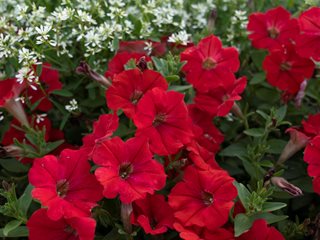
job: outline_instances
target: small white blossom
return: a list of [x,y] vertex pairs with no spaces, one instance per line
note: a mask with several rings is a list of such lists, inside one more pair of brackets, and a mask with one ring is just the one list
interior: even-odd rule
[[78,104],[76,100],[75,99],[71,99],[73,100],[69,101],[69,105],[66,105],[65,108],[67,111],[72,112],[78,109]]
[[151,42],[147,42],[146,40],[145,44],[146,46],[144,48],[145,51],[147,51],[147,54],[150,55],[151,55],[153,48],[153,43]]
[[4,117],[2,112],[0,112],[0,121],[4,120]]
[[44,118],[47,117],[47,114],[37,114],[36,117],[36,123],[38,124],[46,119]]
[[36,27],[35,29],[39,35],[36,39],[37,39],[36,44],[41,44],[47,41],[48,41],[49,37],[49,36],[48,32],[49,33],[52,27],[51,25],[46,25],[48,26],[44,26]]
[[21,84],[25,81],[27,81],[28,85],[34,90],[37,90],[37,86],[35,85],[39,85],[39,77],[37,76],[36,75],[33,69],[25,66],[26,67],[21,68],[15,76],[17,80],[16,81]]
[[189,39],[191,35],[189,34],[184,30],[181,31],[176,34],[175,33],[171,35],[168,39],[168,42],[179,43],[177,44],[186,45],[189,43]]

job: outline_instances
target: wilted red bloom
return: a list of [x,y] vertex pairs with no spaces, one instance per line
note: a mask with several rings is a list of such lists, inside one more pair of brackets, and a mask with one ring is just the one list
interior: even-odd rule
[[152,70],[146,70],[142,72],[138,69],[132,69],[130,70],[124,71],[114,77],[112,84],[106,92],[106,96],[108,107],[114,110],[122,109],[128,118],[132,118],[136,111],[136,106],[144,94],[149,90],[155,87],[158,87],[167,91],[168,85],[165,78],[159,73]]
[[81,151],[65,149],[58,158],[52,155],[48,155],[42,158],[36,159],[35,160],[33,165],[29,172],[29,182],[35,187],[32,192],[33,198],[39,200],[43,206],[48,207],[48,215],[52,220],[57,220],[64,216],[68,218],[79,216],[90,216],[90,211],[102,197],[102,188],[95,178],[95,176],[89,173],[91,168],[86,155]]
[[234,72],[238,70],[240,63],[238,57],[238,52],[235,48],[231,47],[223,48],[220,39],[213,35],[210,35],[200,41],[198,45],[187,49],[181,53],[181,61],[187,61],[182,70],[186,73],[186,79],[199,91],[205,92],[212,88],[223,85],[226,78],[231,78]]
[[250,230],[247,232],[243,234],[238,238],[236,239],[241,240],[285,240],[285,239],[282,235],[276,228],[272,227],[268,227],[267,222],[263,219],[257,219],[259,220],[255,220]]
[[308,163],[308,175],[312,177],[313,179],[313,185],[314,191],[320,195],[320,136],[316,136],[316,137],[312,139],[306,147],[305,149],[304,156],[304,161]]
[[281,90],[285,91],[292,94],[295,94],[299,91],[301,83],[306,79],[310,79],[313,74],[315,65],[310,59],[300,57],[296,52],[294,45],[289,44],[284,47],[270,52],[266,57],[263,63],[263,68],[267,73],[266,77],[268,81],[271,85],[276,87]]
[[130,203],[136,200],[144,198],[147,193],[153,194],[154,190],[159,190],[165,186],[166,176],[162,165],[152,158],[153,157],[149,149],[149,145],[146,138],[132,138],[124,142],[118,136],[106,141],[97,146],[93,154],[93,161],[100,166],[95,172],[97,178],[104,188],[103,194],[107,198],[115,198],[118,194],[122,203]]
[[145,233],[154,235],[164,233],[168,230],[168,228],[172,229],[174,220],[173,214],[172,210],[166,201],[163,195],[156,194],[154,195],[147,195],[147,197],[143,199],[135,201],[133,204],[133,212],[131,216],[131,221],[133,224],[140,225],[144,229]]
[[105,77],[113,79],[114,75],[119,73],[125,70],[124,66],[132,59],[137,63],[138,62],[140,58],[145,57],[145,59],[147,62],[151,61],[150,57],[146,56],[146,55],[141,53],[137,53],[121,52],[122,53],[118,53],[109,61],[108,65],[108,69],[105,73]]
[[144,136],[149,138],[151,151],[159,155],[165,155],[174,154],[187,143],[191,142],[193,135],[191,127],[192,125],[191,120],[188,115],[188,111],[184,101],[184,95],[180,93],[172,91],[166,92],[162,89],[158,88],[154,88],[149,91],[142,97],[137,106],[136,114],[133,119],[134,123],[137,127],[136,136]]
[[[48,111],[52,108],[52,104],[48,98],[49,94],[55,90],[59,90],[62,89],[62,85],[60,81],[59,80],[59,73],[57,70],[53,69],[49,63],[44,63],[43,62],[41,75],[39,77],[39,81],[42,86],[43,90],[41,88],[37,88],[36,90],[29,86],[24,92],[23,95],[29,100],[31,104],[36,104],[34,103],[39,102],[36,109],[44,112]],[[34,71],[36,71],[36,66],[34,66]]]
[[209,114],[211,117],[216,116],[224,116],[228,114],[232,108],[236,100],[240,100],[241,98],[240,94],[244,91],[245,87],[246,87],[247,81],[246,77],[242,77],[236,80],[234,77],[225,82],[225,84],[215,88],[209,89],[210,90],[206,93],[197,92],[197,93],[194,99],[197,107],[202,110]]
[[222,170],[210,169],[205,171],[199,170],[192,166],[190,166],[185,170],[185,174],[182,182],[178,183],[171,191],[169,195],[169,204],[173,209],[175,218],[185,227],[193,226],[204,227],[211,231],[217,229],[227,222],[229,214],[229,212],[234,205],[233,200],[237,195],[237,191],[233,183],[234,179],[229,176],[226,172]]
[[83,149],[88,152],[89,157],[90,157],[94,150],[96,145],[110,138],[114,132],[118,127],[119,123],[119,119],[115,112],[114,114],[104,114],[100,115],[98,120],[93,123],[93,132],[83,137],[83,144],[82,149]]
[[249,22],[247,28],[249,32],[249,38],[252,42],[253,47],[260,49],[272,49],[281,48],[282,44],[285,44],[296,37],[299,33],[299,28],[298,23],[296,19],[290,19],[292,14],[282,7],[280,6],[269,10],[265,13],[252,13],[249,17]]
[[93,240],[94,238],[96,223],[94,219],[88,217],[66,218],[62,218],[57,221],[50,219],[47,215],[47,209],[40,209],[35,211],[27,222],[27,226],[29,230],[29,240],[41,240],[45,239],[50,240]]
[[16,79],[10,78],[12,79],[0,80],[0,108],[2,107],[4,108],[11,114],[22,124],[26,126],[29,126],[26,115],[22,106],[21,102],[16,100],[16,98],[20,95],[21,91],[25,88],[25,83],[21,84],[16,81]]
[[195,126],[194,127],[194,133],[196,140],[200,145],[204,147],[209,151],[213,153],[214,153],[218,152],[220,148],[220,144],[224,141],[224,137],[222,133],[221,133],[212,122],[212,117],[207,114],[206,112],[201,110],[202,109],[197,108],[196,104],[189,104],[188,107],[189,115],[191,118]]
[[[166,47],[165,43],[152,41],[150,40],[137,40],[135,41],[120,41],[118,52],[141,53],[141,54],[157,56],[161,56],[165,54],[166,52]],[[152,51],[150,53],[148,45],[152,45],[151,46]]]
[[320,40],[320,24],[319,26],[320,18],[320,7],[313,7],[308,10],[302,13],[298,19],[300,27],[302,34],[298,36],[296,41],[297,43],[297,50],[298,54],[304,57],[312,57],[315,61],[320,61],[320,48],[319,44]]
[[186,227],[178,222],[174,222],[174,228],[180,233],[179,235],[182,239],[189,240],[235,240],[233,232],[223,228],[219,228],[212,231],[209,230],[205,227],[200,227],[194,226],[190,227]]

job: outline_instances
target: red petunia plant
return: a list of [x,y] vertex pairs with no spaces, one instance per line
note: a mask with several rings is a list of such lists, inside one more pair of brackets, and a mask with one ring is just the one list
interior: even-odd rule
[[27,226],[29,230],[29,240],[41,240],[45,239],[50,240],[90,240],[94,239],[95,230],[96,222],[93,218],[85,217],[62,218],[56,221],[53,220],[48,217],[46,209],[40,209],[35,211],[27,222]]
[[297,45],[297,53],[303,57],[312,58],[317,61],[320,61],[320,48],[319,44],[320,40],[320,7],[312,7],[306,11],[301,14],[298,19],[299,24],[301,32],[296,41]]
[[238,57],[238,51],[233,47],[223,47],[220,39],[213,35],[204,38],[195,46],[188,48],[183,52],[182,52],[180,57],[181,61],[186,61],[186,63],[182,69],[186,76],[186,80],[193,85],[196,90],[203,92],[205,92],[212,88],[212,86],[217,87],[221,85],[224,85],[224,81],[228,78],[232,78],[234,72],[238,70],[240,63]]
[[267,73],[266,77],[268,82],[273,86],[290,94],[296,95],[300,89],[301,84],[306,80],[312,77],[314,70],[315,66],[312,60],[306,58],[300,57],[296,52],[294,44],[286,44],[282,48],[275,50],[271,51],[265,59],[263,63],[263,68]]
[[42,158],[39,158],[35,160],[33,165],[29,172],[29,181],[34,187],[32,194],[32,198],[39,200],[42,206],[49,208],[47,213],[50,219],[57,220],[63,217],[71,218],[72,217],[86,217],[91,215],[90,210],[96,206],[98,201],[102,198],[102,187],[96,179],[94,175],[90,173],[90,165],[87,160],[87,156],[82,150],[74,150],[64,149],[58,158],[52,155],[47,155]]
[[188,114],[187,106],[184,102],[184,95],[174,91],[170,91],[166,92],[162,89],[158,88],[154,88],[146,93],[141,99],[138,104],[136,113],[133,119],[134,123],[137,127],[136,136],[143,136],[149,138],[150,144],[150,150],[154,153],[162,156],[176,153],[186,144],[190,143],[193,138],[192,127],[192,122]]
[[147,70],[141,71],[138,68],[124,71],[114,77],[112,84],[108,89],[106,93],[107,104],[109,108],[115,110],[122,109],[126,116],[130,118],[134,116],[136,111],[136,107],[139,101],[147,91],[157,87],[167,91],[168,85],[164,77],[159,73],[155,71],[146,69]]
[[293,40],[299,33],[299,27],[297,19],[292,19],[290,12],[280,6],[269,10],[264,13],[259,12],[253,13],[249,16],[249,22],[247,26],[247,29],[249,33],[249,38],[252,42],[252,46],[259,49],[266,49],[270,50],[275,49],[279,49],[284,44],[286,44]]
[[133,204],[133,211],[131,215],[131,222],[136,225],[140,225],[144,230],[147,234],[151,234],[153,235],[165,233],[169,229],[173,229],[173,224],[174,220],[173,213],[171,208],[165,200],[165,196],[158,194],[150,195],[149,193],[145,198],[140,200],[136,200]]
[[169,195],[169,205],[172,207],[176,221],[186,227],[196,226],[197,227],[203,227],[212,231],[217,229],[222,226],[227,222],[230,211],[234,204],[233,201],[237,195],[237,191],[233,183],[234,179],[229,176],[226,171],[208,168],[207,170],[200,170],[193,166],[190,166],[185,170],[183,180],[174,186]]
[[153,159],[153,156],[149,149],[149,145],[146,138],[140,137],[131,138],[125,142],[118,137],[114,137],[101,143],[95,150],[93,154],[93,160],[99,167],[95,170],[95,175],[100,183],[104,187],[103,194],[106,198],[116,198],[119,194],[120,201],[126,204],[131,203],[136,200],[146,198],[147,193],[152,194],[157,190],[162,189],[165,185],[166,179],[166,175],[163,167],[160,163]]

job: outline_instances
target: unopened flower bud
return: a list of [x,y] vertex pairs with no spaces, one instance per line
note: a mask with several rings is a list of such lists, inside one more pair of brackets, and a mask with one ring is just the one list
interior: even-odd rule
[[143,71],[147,69],[148,69],[147,62],[145,56],[141,57],[138,61],[136,65],[141,71]]
[[5,151],[6,157],[22,157],[23,155],[23,149],[18,146],[11,144],[13,145],[10,145],[2,147],[3,150]]
[[307,79],[306,79],[301,83],[300,88],[295,98],[295,106],[296,108],[300,108],[301,106],[302,101],[305,95],[305,90],[307,86]]
[[278,187],[284,191],[288,193],[293,196],[299,196],[303,195],[303,193],[301,189],[294,185],[290,183],[285,179],[281,177],[272,177],[270,181],[271,181],[272,184]]
[[112,85],[111,84],[111,83],[107,78],[91,69],[91,68],[86,62],[82,61],[81,61],[79,66],[76,69],[76,73],[81,74],[82,74],[86,75],[95,80],[107,88]]
[[132,232],[132,225],[130,220],[130,216],[133,210],[132,205],[131,203],[127,204],[123,203],[121,203],[121,218],[124,228],[125,231],[129,234],[133,233]]
[[208,19],[208,22],[207,27],[209,31],[213,31],[215,26],[215,24],[217,17],[217,9],[215,8],[213,8]]
[[282,152],[278,160],[277,165],[283,164],[285,161],[291,157],[297,152],[304,148],[307,144],[310,139],[308,136],[307,136],[302,132],[297,129],[293,128],[289,128],[287,131],[290,135],[290,139],[285,147]]

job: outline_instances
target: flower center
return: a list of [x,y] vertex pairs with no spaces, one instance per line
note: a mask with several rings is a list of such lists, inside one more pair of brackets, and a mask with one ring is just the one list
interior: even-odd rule
[[134,90],[133,94],[131,95],[130,100],[132,103],[132,104],[136,105],[141,98],[143,94],[143,92],[139,90]]
[[202,67],[207,70],[210,70],[216,67],[217,63],[216,61],[209,57],[207,59],[206,58],[202,64]]
[[129,176],[133,171],[133,167],[131,163],[125,163],[121,164],[119,171],[119,176],[123,179],[127,179]]
[[204,191],[203,193],[202,191],[202,199],[203,203],[207,206],[211,206],[209,205],[213,204],[214,200],[213,194],[212,194],[208,192]]
[[289,71],[291,68],[291,64],[287,62],[283,62],[280,66],[280,69],[283,71]]
[[76,230],[75,230],[69,225],[65,227],[64,232],[68,233],[72,235],[75,235],[76,237],[77,233]]
[[166,120],[166,114],[164,113],[158,113],[155,117],[152,124],[153,124],[154,127],[161,125],[160,124],[165,122]]
[[58,181],[56,186],[56,190],[59,197],[64,198],[67,194],[69,187],[69,183],[66,179],[62,179]]
[[274,39],[278,37],[279,33],[279,31],[274,27],[272,27],[268,29],[269,35],[270,38]]

